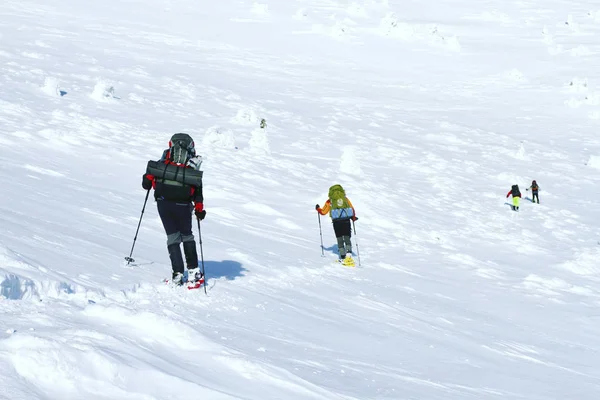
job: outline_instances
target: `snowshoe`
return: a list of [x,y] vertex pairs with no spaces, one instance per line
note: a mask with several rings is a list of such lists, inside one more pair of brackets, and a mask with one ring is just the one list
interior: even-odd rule
[[340,262],[345,266],[350,267],[355,267],[355,262],[351,255],[351,254],[348,253],[344,259]]
[[196,289],[200,287],[201,287],[204,282],[204,277],[199,268],[197,267],[198,268],[189,269],[188,272],[188,278],[187,285],[188,289]]

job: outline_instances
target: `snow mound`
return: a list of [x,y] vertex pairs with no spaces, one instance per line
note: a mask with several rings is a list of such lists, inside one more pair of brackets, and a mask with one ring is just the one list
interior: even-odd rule
[[588,90],[588,84],[587,79],[583,78],[584,79],[575,77],[569,82],[568,86],[568,90],[572,92],[578,93],[587,92]]
[[587,95],[584,100],[585,105],[596,106],[600,105],[600,94],[596,93],[592,93],[592,94]]
[[566,20],[564,23],[564,24],[568,29],[574,33],[576,33],[580,31],[579,24],[575,22],[572,15],[568,15]]
[[414,38],[416,34],[414,27],[406,23],[400,22],[395,12],[389,12],[380,22],[379,29],[380,33],[386,36],[392,37],[404,40],[408,40]]
[[598,22],[600,22],[600,11],[590,11],[586,14],[590,17],[595,21]]
[[293,16],[293,19],[298,20],[306,20],[308,16],[308,13],[306,9],[302,8],[301,8],[297,10]]
[[71,295],[76,293],[85,294],[86,290],[79,286],[62,281],[46,280],[37,281],[14,274],[7,274],[0,284],[0,297],[12,300],[16,300],[52,298],[60,298],[64,295]]
[[331,28],[329,32],[329,35],[334,38],[342,38],[347,37],[351,34],[353,30],[352,26],[356,25],[357,23],[347,18],[341,21],[337,21]]
[[417,41],[426,43],[435,46],[441,46],[452,51],[461,51],[461,46],[457,36],[452,36],[442,33],[437,25],[417,24],[405,23],[400,20],[396,13],[391,12],[381,19],[378,30],[381,35],[406,41]]
[[341,157],[340,166],[340,172],[345,173],[351,175],[362,175],[363,171],[362,171],[359,159],[359,153],[358,149],[354,146],[345,146]]
[[35,288],[34,284],[31,280],[25,279],[17,275],[13,274],[5,274],[0,283],[0,297],[11,300],[20,300],[26,298],[30,298],[34,292]]
[[54,96],[61,96],[64,92],[60,90],[60,84],[58,79],[53,77],[46,77],[44,83],[41,88],[43,92],[49,95]]
[[205,146],[210,147],[226,148],[230,149],[236,147],[235,142],[235,138],[233,132],[229,130],[224,130],[216,125],[212,127],[208,128],[202,140],[202,144]]
[[521,82],[525,80],[523,73],[519,70],[515,68],[513,68],[505,73],[505,77],[509,80],[517,82]]
[[431,40],[433,44],[438,44],[443,46],[449,50],[454,51],[461,51],[461,46],[457,37],[455,36],[449,36],[442,34],[437,26],[434,26],[431,30]]
[[550,32],[546,26],[544,26],[542,30],[543,42],[547,44],[548,45],[553,45],[555,44],[554,37]]
[[230,122],[235,124],[244,125],[254,125],[258,124],[259,120],[260,120],[256,113],[254,109],[248,108],[243,108],[238,111],[235,117],[232,118]]
[[250,140],[249,141],[249,145],[252,152],[270,154],[270,146],[268,138],[266,129],[257,128],[252,131]]
[[600,156],[599,156],[594,155],[590,156],[588,162],[585,164],[588,166],[593,168],[600,169]]
[[517,159],[524,160],[529,160],[529,156],[527,154],[524,144],[524,142],[522,141],[519,146],[519,148],[515,156]]
[[119,98],[115,94],[115,90],[113,85],[109,82],[101,80],[97,82],[90,96],[94,100],[102,102],[111,102]]

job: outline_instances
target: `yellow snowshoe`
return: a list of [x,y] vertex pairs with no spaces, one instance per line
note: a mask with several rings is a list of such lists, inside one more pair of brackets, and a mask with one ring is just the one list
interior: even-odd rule
[[344,266],[351,267],[355,267],[355,262],[351,255],[351,254],[348,253],[342,261],[342,263]]

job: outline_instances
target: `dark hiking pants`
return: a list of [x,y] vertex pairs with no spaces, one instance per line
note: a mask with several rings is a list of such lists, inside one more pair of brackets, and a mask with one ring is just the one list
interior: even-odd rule
[[344,220],[340,221],[334,221],[333,226],[337,241],[339,254],[339,258],[344,258],[347,253],[352,253],[351,232],[351,224],[350,220]]
[[194,237],[192,231],[192,215],[193,207],[191,203],[184,203],[161,200],[157,200],[158,211],[164,228],[167,235],[167,246],[172,267],[173,272],[184,273],[184,263],[181,251],[180,243],[183,243],[184,252],[188,269],[195,268],[198,266],[198,259]]

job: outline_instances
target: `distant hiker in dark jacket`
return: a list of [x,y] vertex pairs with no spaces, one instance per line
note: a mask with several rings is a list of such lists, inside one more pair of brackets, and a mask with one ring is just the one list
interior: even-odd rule
[[537,180],[533,180],[531,185],[528,189],[527,187],[526,190],[527,192],[530,188],[532,191],[532,202],[536,203],[536,198],[537,200],[537,204],[539,204],[539,195],[538,193],[540,189],[536,181]]
[[332,185],[329,190],[329,197],[322,209],[318,203],[314,208],[322,215],[326,215],[329,213],[332,220],[335,234],[337,240],[340,262],[347,266],[354,266],[354,261],[351,256],[352,252],[351,234],[352,232],[350,220],[356,221],[357,219],[353,205],[347,197],[344,190],[341,185]]
[[521,196],[521,194],[519,188],[517,184],[516,184],[511,187],[511,189],[506,196],[506,198],[507,198],[512,195],[513,199],[513,204],[511,207],[512,210],[517,211],[519,210],[519,204]]
[[[199,169],[201,157],[196,156],[193,139],[189,135],[182,133],[176,133],[169,142],[169,149],[165,150],[162,157],[157,163],[156,172],[152,174],[147,172],[143,177],[142,185],[145,190],[154,189],[154,197],[157,203],[158,212],[167,236],[167,246],[172,268],[172,282],[179,285],[183,283],[184,263],[180,246],[182,242],[188,271],[188,282],[193,282],[204,279],[198,265],[196,245],[192,231],[192,213],[194,212],[198,219],[203,220],[206,214],[204,210],[203,201],[202,185],[189,185],[184,182],[186,172],[190,169]],[[167,171],[175,171],[175,179],[168,179]]]

